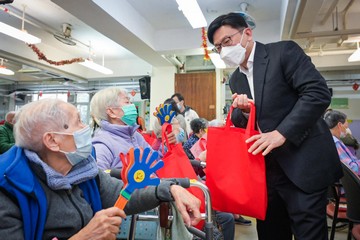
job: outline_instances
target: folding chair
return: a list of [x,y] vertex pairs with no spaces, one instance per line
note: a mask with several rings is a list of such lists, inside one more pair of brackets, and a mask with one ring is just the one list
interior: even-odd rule
[[341,183],[337,182],[330,186],[328,190],[328,196],[329,202],[326,209],[327,216],[331,219],[332,219],[332,222],[330,234],[330,240],[334,240],[336,228],[340,228],[339,227],[339,226],[337,227],[337,223],[345,223],[341,225],[340,226],[341,228],[342,227],[348,224],[348,220],[346,214],[346,208],[347,210],[346,202],[346,198],[342,196],[341,195],[341,190],[342,186]]
[[344,188],[347,201],[347,212],[346,210],[347,217],[349,221],[349,228],[347,240],[351,240],[351,233],[353,226],[354,223],[359,223],[360,225],[360,179],[358,175],[349,168],[346,164],[342,163],[342,164],[344,175],[341,181]]

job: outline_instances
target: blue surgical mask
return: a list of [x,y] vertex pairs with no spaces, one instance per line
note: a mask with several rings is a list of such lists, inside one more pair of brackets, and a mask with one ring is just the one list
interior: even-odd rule
[[89,126],[84,127],[84,128],[74,132],[75,133],[67,133],[55,132],[53,133],[68,135],[73,135],[74,141],[76,146],[76,150],[73,152],[68,152],[60,150],[60,152],[64,153],[66,157],[72,166],[73,166],[85,159],[87,159],[90,155],[92,151],[91,132]]
[[179,128],[179,133],[175,135],[177,143],[181,143],[185,141],[185,131],[181,128]]
[[122,109],[124,113],[124,116],[121,117],[121,119],[126,125],[131,126],[132,126],[136,124],[137,114],[138,116],[136,108],[134,104],[129,104],[124,106],[123,105]]

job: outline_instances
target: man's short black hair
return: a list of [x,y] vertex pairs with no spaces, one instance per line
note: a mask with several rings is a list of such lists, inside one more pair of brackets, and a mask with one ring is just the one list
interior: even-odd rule
[[209,26],[208,29],[207,33],[210,44],[214,44],[213,40],[213,36],[216,30],[222,26],[227,25],[231,26],[232,28],[239,29],[247,28],[249,26],[248,25],[243,17],[238,13],[227,13],[229,14],[222,15],[213,20]]
[[184,99],[184,98],[180,93],[176,93],[172,95],[171,98],[177,97],[179,101],[183,101]]

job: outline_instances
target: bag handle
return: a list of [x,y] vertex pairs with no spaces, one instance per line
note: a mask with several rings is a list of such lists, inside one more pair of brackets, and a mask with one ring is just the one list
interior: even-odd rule
[[162,148],[164,152],[164,144],[165,142],[167,147],[169,150],[173,150],[172,149],[174,145],[175,144],[170,144],[168,139],[167,134],[168,133],[172,131],[172,125],[166,122],[164,124],[163,122],[162,129],[162,140],[163,148]]
[[[249,135],[251,130],[255,130],[255,105],[253,102],[249,102],[250,104],[250,110],[247,127],[246,128],[246,134]],[[234,107],[231,105],[228,115],[226,119],[226,123],[225,127],[228,128],[232,127],[231,126],[231,117]]]

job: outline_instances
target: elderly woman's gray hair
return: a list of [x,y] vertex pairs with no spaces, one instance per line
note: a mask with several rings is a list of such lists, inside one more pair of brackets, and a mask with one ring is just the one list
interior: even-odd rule
[[42,140],[44,133],[48,132],[57,131],[61,132],[67,128],[69,119],[69,112],[62,106],[68,103],[61,100],[55,99],[43,99],[38,101],[29,103],[23,106],[20,110],[16,115],[16,122],[14,126],[14,130],[15,144],[23,148],[38,152],[42,150],[44,146]]
[[99,122],[102,120],[108,120],[108,116],[105,110],[109,107],[119,107],[119,102],[122,97],[127,97],[128,94],[126,90],[118,87],[108,87],[97,92],[92,98],[90,103],[90,107],[91,115],[95,120]]

